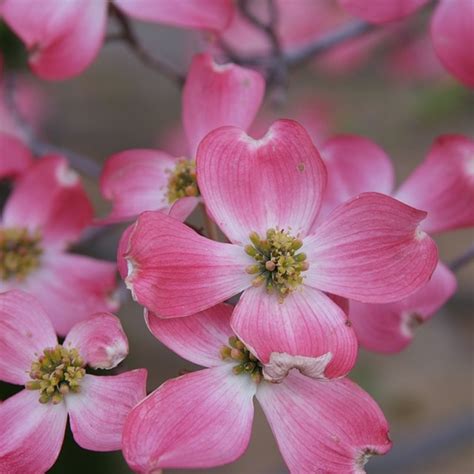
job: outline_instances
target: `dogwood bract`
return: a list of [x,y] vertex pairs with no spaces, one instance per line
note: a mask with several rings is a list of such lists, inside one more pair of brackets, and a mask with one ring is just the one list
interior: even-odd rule
[[[90,316],[93,312],[115,310],[118,306],[118,301],[114,294],[116,290],[116,264],[66,252],[67,246],[77,240],[84,229],[91,222],[93,211],[78,175],[68,167],[66,160],[56,155],[39,159],[25,171],[17,179],[0,215],[0,292],[12,289],[22,289],[36,296],[41,302],[50,316],[56,331],[64,336],[74,324]],[[23,157],[21,162],[27,167],[31,159],[16,141],[2,139],[2,168],[10,163],[10,174],[15,171],[11,166],[12,157]],[[16,164],[16,172],[19,164],[19,160]]]
[[[362,390],[348,379],[326,380],[306,377],[296,372],[291,372],[277,384],[263,380],[261,362],[234,334],[229,324],[232,307],[221,304],[188,318],[161,319],[150,313],[146,316],[149,329],[162,342],[187,360],[207,368],[166,382],[135,407],[127,418],[124,428],[123,451],[127,462],[136,472],[149,473],[168,468],[207,468],[231,462],[244,453],[249,441],[253,418],[253,397],[257,398],[267,417],[283,457],[292,473],[310,472],[363,473],[363,466],[371,455],[386,453],[390,448],[387,423],[377,404]],[[313,377],[323,376],[321,371],[313,373]]]
[[110,369],[118,365],[128,354],[128,342],[118,319],[110,313],[99,313],[73,327],[62,344],[58,344],[55,332],[47,314],[36,299],[22,291],[13,290],[0,294],[0,380],[19,385],[24,385],[25,389],[4,401],[0,407],[0,472],[34,474],[47,471],[55,462],[62,446],[68,415],[75,441],[83,448],[98,451],[120,450],[123,424],[128,413],[145,395],[146,370],[140,369],[113,376],[94,376],[86,373],[86,365],[98,369]]
[[[437,234],[451,230],[474,226],[474,141],[461,135],[443,135],[435,141],[423,163],[394,191],[394,173],[391,161],[384,151],[374,143],[362,137],[345,135],[332,138],[321,149],[328,171],[328,186],[323,206],[323,215],[329,214],[337,205],[362,192],[375,191],[392,195],[403,202],[428,212],[427,218],[419,225],[425,232]],[[413,337],[413,327],[429,319],[454,293],[456,288],[456,277],[441,261],[437,266],[430,281],[421,289],[404,299],[386,304],[367,304],[351,300],[349,306],[349,316],[362,346],[370,350],[389,353],[399,351],[408,345]]]
[[319,211],[326,185],[326,169],[315,147],[303,127],[294,121],[283,120],[274,123],[265,136],[257,141],[235,127],[223,127],[212,132],[201,142],[197,154],[197,174],[199,187],[208,212],[230,240],[230,244],[215,242],[201,236],[177,220],[158,212],[143,212],[131,230],[125,254],[129,269],[126,281],[136,300],[162,318],[190,316],[243,291],[232,317],[233,330],[247,347],[265,364],[271,361],[272,353],[314,357],[332,354],[324,375],[330,377],[345,375],[354,364],[358,343],[344,313],[324,292],[367,302],[387,302],[399,300],[420,288],[430,277],[437,263],[436,244],[418,227],[426,214],[387,196],[375,193],[363,194],[341,205],[322,223],[310,231]]
[[224,125],[235,125],[245,129],[250,126],[262,102],[265,89],[265,84],[261,75],[253,71],[233,64],[219,65],[214,62],[210,55],[203,54],[194,56],[183,91],[183,122],[188,144],[188,157],[174,157],[163,151],[142,149],[123,151],[108,158],[101,176],[101,191],[105,198],[112,201],[113,209],[106,221],[123,220],[129,219],[146,210],[161,210],[183,220],[191,213],[199,201],[200,195],[196,180],[195,161],[196,150],[203,137],[212,130]]
[[0,150],[2,150],[0,162],[0,180],[7,179],[15,179],[22,175],[33,163],[33,157],[28,147],[17,137],[9,133],[0,132]]

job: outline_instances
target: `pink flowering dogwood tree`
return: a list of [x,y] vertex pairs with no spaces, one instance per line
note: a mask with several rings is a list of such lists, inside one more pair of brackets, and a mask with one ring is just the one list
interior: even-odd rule
[[[93,451],[123,451],[122,463],[137,473],[161,473],[169,469],[209,469],[236,461],[246,451],[252,432],[255,398],[263,410],[289,473],[363,474],[369,458],[390,451],[389,424],[376,400],[348,378],[357,361],[359,347],[385,354],[400,352],[412,342],[414,327],[428,320],[457,292],[456,270],[474,259],[472,246],[455,262],[439,261],[435,236],[474,226],[474,140],[462,133],[447,133],[436,138],[426,157],[397,188],[394,167],[386,152],[370,139],[340,132],[336,105],[320,94],[312,76],[344,74],[364,66],[376,52],[387,75],[430,81],[444,68],[464,86],[474,88],[474,3],[470,0],[297,0],[41,0],[0,0],[0,34],[22,45],[31,72],[43,80],[64,80],[80,75],[93,63],[103,45],[120,40],[147,66],[173,81],[181,90],[181,131],[165,136],[163,142],[177,142],[179,153],[148,148],[116,149],[100,166],[89,158],[45,142],[37,133],[44,97],[10,70],[8,47],[0,57],[0,474],[44,474],[56,463],[65,438],[68,419],[72,436],[79,447]],[[201,367],[165,381],[147,395],[145,369],[120,370],[119,365],[129,353],[129,343],[119,318],[112,314],[129,295],[138,303],[145,319],[129,318],[140,339],[132,351],[142,357],[145,349],[140,328],[183,359]],[[186,75],[142,44],[135,20],[194,30]],[[306,91],[287,94],[293,68],[308,63]],[[117,262],[103,261],[97,239],[122,225],[120,238],[106,240],[108,253],[117,254]],[[96,185],[111,210],[96,212],[86,191]],[[160,378],[166,359],[149,361],[155,376]],[[428,10],[429,32],[416,22]],[[83,183],[78,171],[98,181]],[[293,97],[282,114],[281,103]]]

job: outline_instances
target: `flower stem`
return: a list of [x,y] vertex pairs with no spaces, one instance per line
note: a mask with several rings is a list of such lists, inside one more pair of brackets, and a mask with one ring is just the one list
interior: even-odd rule
[[211,240],[219,241],[219,235],[218,228],[214,221],[210,218],[203,203],[201,203],[201,209],[203,217],[205,231],[208,238],[213,239]]
[[453,260],[449,265],[450,269],[454,272],[456,272],[460,270],[460,269],[474,260],[474,244],[473,244],[461,255]]

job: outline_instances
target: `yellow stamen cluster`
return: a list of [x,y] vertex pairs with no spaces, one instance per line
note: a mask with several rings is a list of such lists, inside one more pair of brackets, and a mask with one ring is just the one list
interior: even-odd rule
[[170,204],[183,197],[199,196],[199,191],[196,178],[196,165],[194,160],[181,159],[174,168],[174,170],[170,171],[171,176],[168,182],[168,186],[167,197]]
[[246,253],[255,259],[257,264],[247,267],[246,271],[250,274],[254,274],[258,275],[252,281],[253,286],[257,286],[265,285],[268,293],[276,292],[281,303],[285,297],[303,282],[303,277],[301,273],[307,270],[309,266],[304,253],[297,253],[304,243],[299,239],[290,235],[288,231],[279,230],[271,228],[267,231],[265,239],[261,239],[257,233],[253,232],[249,237],[252,244],[245,247]]
[[248,374],[255,383],[259,383],[263,380],[262,369],[262,365],[258,360],[237,337],[233,336],[229,338],[229,346],[223,346],[220,351],[220,355],[223,360],[231,360],[239,363],[232,368],[234,375]]
[[20,281],[25,279],[29,274],[39,266],[42,250],[40,246],[41,236],[38,232],[31,233],[25,228],[7,228],[5,229],[0,229],[0,280],[8,280],[14,278]]
[[66,394],[70,392],[77,393],[80,389],[80,381],[85,376],[84,362],[76,349],[67,349],[58,344],[55,348],[46,348],[37,361],[33,362],[30,373],[31,381],[27,382],[26,387],[29,390],[40,390],[39,402],[45,404],[51,402],[56,405],[61,402]]

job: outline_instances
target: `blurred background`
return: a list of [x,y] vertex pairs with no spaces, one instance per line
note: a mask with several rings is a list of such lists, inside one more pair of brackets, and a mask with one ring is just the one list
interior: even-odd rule
[[[467,474],[474,472],[473,445],[473,350],[474,266],[473,262],[457,272],[459,291],[431,321],[417,329],[413,344],[399,355],[383,356],[361,351],[358,364],[351,376],[378,401],[391,425],[392,451],[384,457],[370,460],[366,467],[368,473]],[[388,60],[387,45],[381,44],[365,58],[348,67],[338,68],[313,60],[291,73],[287,100],[270,92],[261,117],[290,117],[304,112],[313,118],[319,143],[334,133],[356,133],[372,139],[386,150],[393,160],[399,183],[423,160],[434,139],[440,134],[457,133],[474,136],[474,95],[431,63],[422,74],[409,73]],[[94,64],[79,77],[64,82],[48,83],[34,78],[27,70],[15,69],[17,87],[24,87],[30,97],[38,136],[42,141],[79,154],[91,161],[73,161],[93,176],[107,157],[116,152],[131,148],[159,148],[172,152],[169,134],[180,127],[180,91],[175,85],[144,65],[120,42],[105,45]],[[120,316],[130,341],[130,355],[117,370],[145,367],[149,370],[148,389],[153,390],[166,380],[193,366],[158,343],[145,327],[141,308],[131,300],[125,289]],[[283,474],[287,471],[261,410],[257,407],[253,433],[249,448],[243,457],[232,465],[205,471],[214,473]],[[195,34],[156,25],[136,23],[137,31],[148,50],[185,72],[191,57],[200,44]],[[120,453],[94,453],[79,449],[68,432],[65,446],[51,473],[130,473]],[[115,225],[92,241],[77,247],[76,251],[113,260],[122,228]],[[437,240],[442,260],[449,263],[473,243],[473,229],[445,234]],[[110,207],[100,196],[96,178],[83,174],[98,215],[104,216]],[[5,398],[16,389],[0,383],[0,398]],[[3,24],[1,40],[3,50],[11,46]],[[7,77],[11,70],[9,57],[2,73]],[[16,64],[22,64],[22,57],[16,57]],[[416,59],[411,66],[421,66]],[[169,470],[170,474],[185,471]],[[421,18],[420,31],[425,27]]]

